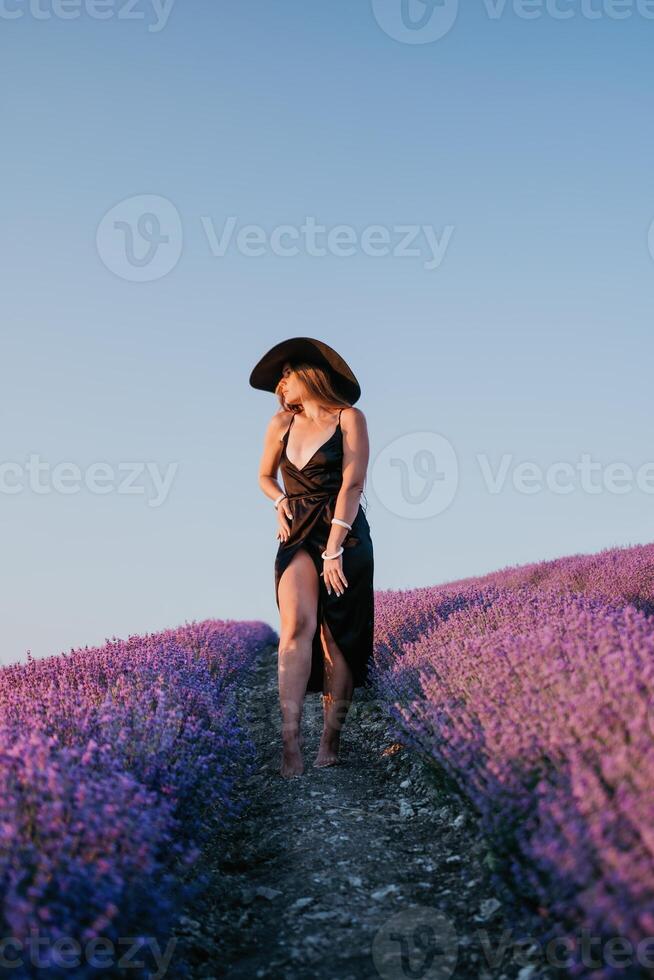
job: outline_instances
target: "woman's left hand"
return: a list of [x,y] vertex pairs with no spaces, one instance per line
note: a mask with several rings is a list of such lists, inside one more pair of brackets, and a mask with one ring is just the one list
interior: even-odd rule
[[330,559],[323,559],[323,570],[322,574],[329,595],[333,588],[337,595],[341,596],[348,584],[343,572],[342,561],[342,554],[336,558]]

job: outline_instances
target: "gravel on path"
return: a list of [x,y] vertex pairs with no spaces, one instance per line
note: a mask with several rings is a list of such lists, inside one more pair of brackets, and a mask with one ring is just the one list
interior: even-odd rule
[[[283,978],[289,980],[359,980],[363,978],[439,980],[538,980],[557,976],[543,961],[536,938],[538,925],[532,913],[519,909],[511,892],[491,883],[492,851],[478,830],[476,813],[441,771],[429,765],[390,736],[385,712],[366,691],[357,689],[343,730],[339,765],[313,768],[322,724],[321,694],[306,695],[303,722],[305,772],[300,777],[284,778],[278,773],[281,756],[276,647],[265,649],[248,689],[239,692],[240,704],[260,756],[256,773],[241,787],[242,797],[252,801],[228,833],[218,827],[201,865],[210,871],[210,888],[186,910],[176,930],[179,951],[192,965],[192,978]],[[503,913],[511,906],[521,931]]]

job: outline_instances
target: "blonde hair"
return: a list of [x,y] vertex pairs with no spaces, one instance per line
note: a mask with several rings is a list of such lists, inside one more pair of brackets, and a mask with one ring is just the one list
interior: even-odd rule
[[[296,362],[289,361],[291,368],[301,381],[311,397],[322,403],[329,408],[337,408],[352,407],[350,403],[340,394],[335,385],[331,374],[327,369],[307,362]],[[290,404],[286,402],[280,386],[283,379],[282,377],[275,389],[281,407],[280,411],[290,411],[296,414],[301,414],[303,409],[301,404]],[[367,507],[367,498],[366,505],[363,509],[365,514]],[[363,490],[362,495],[365,499],[365,494]]]
[[[350,403],[338,392],[330,372],[325,368],[306,362],[290,363],[293,370],[305,387],[312,398],[323,403],[327,407],[331,408],[344,407],[351,407]],[[283,411],[292,411],[300,414],[303,410],[301,404],[290,404],[286,402],[280,387],[282,378],[275,390]]]

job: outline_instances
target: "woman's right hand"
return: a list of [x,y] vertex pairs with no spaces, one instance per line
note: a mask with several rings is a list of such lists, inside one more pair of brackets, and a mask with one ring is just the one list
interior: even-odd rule
[[282,542],[286,541],[289,537],[291,532],[290,522],[292,519],[292,513],[288,502],[288,498],[284,497],[277,506],[278,526],[277,538]]

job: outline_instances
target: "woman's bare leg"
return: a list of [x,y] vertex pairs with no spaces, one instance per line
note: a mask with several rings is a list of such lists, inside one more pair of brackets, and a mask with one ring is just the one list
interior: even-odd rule
[[323,619],[321,626],[321,637],[324,653],[324,682],[323,689],[324,725],[318,752],[314,766],[325,766],[337,764],[341,731],[351,702],[353,691],[353,682],[352,671],[334,640],[327,624]]
[[282,718],[282,757],[280,772],[283,777],[301,775],[304,769],[300,742],[300,731],[303,703],[311,670],[312,642],[317,624],[318,576],[312,559],[305,549],[299,548],[282,575],[278,585],[278,594],[281,622],[278,661],[278,679],[280,703]]

